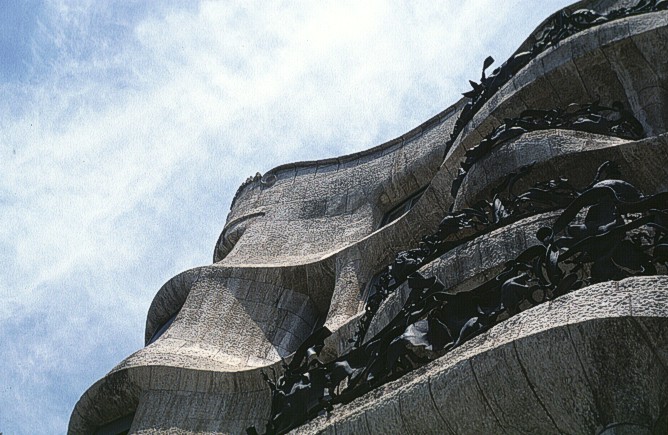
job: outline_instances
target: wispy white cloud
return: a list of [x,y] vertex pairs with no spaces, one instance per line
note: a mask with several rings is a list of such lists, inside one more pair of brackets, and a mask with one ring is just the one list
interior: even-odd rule
[[326,2],[294,4],[203,2],[185,7],[179,2],[50,2],[35,9],[21,75],[0,74],[0,184],[0,339],[4,346],[0,367],[0,430],[4,433],[64,433],[74,403],[86,388],[123,358],[142,345],[144,317],[150,301],[161,284],[179,271],[208,262],[237,185],[249,175],[289,161],[329,157],[370,147],[403,133],[456,101],[466,88],[466,79],[479,77],[481,61],[490,53],[501,63],[545,16],[565,3],[502,2],[479,0],[468,2],[389,4],[385,2]]

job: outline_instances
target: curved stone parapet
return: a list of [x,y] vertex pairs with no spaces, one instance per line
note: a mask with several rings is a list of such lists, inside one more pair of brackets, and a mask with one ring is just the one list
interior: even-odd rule
[[343,158],[289,165],[272,170],[272,185],[266,188],[259,182],[246,187],[231,209],[225,228],[216,246],[214,260],[227,266],[254,265],[290,266],[316,261],[358,241],[375,231],[381,223],[384,214],[406,198],[429,184],[439,166],[444,144],[457,112],[456,104],[435,118],[439,121],[417,129],[408,137],[403,137],[368,152]]
[[211,358],[232,367],[247,368],[270,364],[290,355],[313,330],[318,320],[327,310],[326,306],[318,307],[313,301],[318,299],[309,295],[304,277],[297,273],[292,276],[286,271],[274,269],[231,269],[214,266],[200,269],[197,281],[193,283],[188,296],[169,328],[154,342],[129,359],[152,359],[155,354],[179,355],[185,358],[192,354],[192,348],[200,348]]
[[206,356],[200,355],[199,367],[184,368],[184,360],[168,361],[157,359],[150,364],[126,365],[116,368],[92,386],[79,400],[73,412],[68,432],[73,433],[89,434],[96,433],[97,428],[122,416],[135,415],[130,433],[173,433],[176,421],[180,421],[181,433],[198,433],[202,431],[217,433],[241,433],[249,426],[264,427],[270,408],[270,396],[268,386],[262,377],[259,369],[238,371],[233,368],[207,361]]
[[366,150],[338,157],[311,161],[307,161],[285,164],[272,169],[263,175],[258,174],[241,185],[231,206],[231,211],[244,206],[236,202],[241,199],[247,203],[252,200],[253,194],[257,194],[258,189],[267,189],[273,187],[280,178],[290,174],[328,171],[333,167],[350,164],[350,166],[377,159],[388,154],[392,154],[409,143],[419,138],[434,128],[447,129],[452,127],[453,117],[457,115],[463,104],[463,100],[460,100],[410,131],[394,139]]
[[[426,277],[436,277],[451,294],[468,291],[496,276],[503,268],[506,262],[513,259],[519,254],[537,242],[535,235],[540,228],[551,225],[558,214],[552,212],[529,217],[477,237],[450,250],[435,260],[419,269],[419,273]],[[379,332],[397,315],[404,305],[410,293],[409,287],[405,283],[384,301],[379,310],[373,318],[364,338],[369,339]]]
[[[146,334],[148,340],[167,317],[177,314],[169,327],[150,344],[127,358],[85,393],[75,408],[70,426],[71,433],[92,433],[94,428],[135,411],[141,417],[134,420],[148,426],[153,424],[156,409],[178,409],[183,398],[177,392],[188,391],[201,396],[201,401],[218,404],[222,409],[236,409],[239,395],[244,394],[246,411],[198,418],[211,420],[210,426],[222,431],[262,425],[269,412],[269,390],[260,372],[271,367],[280,370],[280,359],[289,357],[314,328],[327,311],[327,305],[319,306],[312,301],[328,301],[315,294],[309,294],[310,290],[332,289],[333,284],[327,284],[326,272],[315,273],[315,269],[230,268],[214,265],[188,271],[175,277],[162,287],[149,311]],[[305,274],[311,272],[310,280]]]
[[620,101],[638,118],[649,134],[664,133],[668,127],[667,111],[668,99],[668,65],[663,59],[662,53],[668,40],[668,10],[624,18],[600,25],[573,35],[529,62],[523,69],[488,100],[464,129],[450,151],[451,158],[446,159],[446,169],[454,175],[465,151],[476,145],[505,118],[512,118],[527,109],[551,109],[555,107],[565,107],[572,103],[607,102]]
[[[526,165],[535,164],[532,173],[516,184],[516,191],[520,192],[541,179],[555,178],[562,174],[569,174],[569,180],[573,185],[585,187],[600,162],[608,160],[614,161],[625,175],[626,179],[647,194],[654,194],[668,189],[668,133],[637,141],[632,141],[611,137],[575,131],[548,130],[525,133],[517,139],[504,144],[477,163],[464,178],[464,182],[454,202],[455,209],[465,208],[484,198],[490,197],[492,188],[498,185],[507,175]],[[577,166],[578,171],[569,170]]]
[[203,268],[194,268],[181,273],[172,278],[159,289],[150,306],[148,311],[145,331],[145,343],[146,345],[158,330],[163,325],[173,316],[178,312],[183,305],[193,285],[198,279]]
[[511,318],[439,359],[340,408],[330,418],[320,418],[298,429],[295,433],[373,434],[385,432],[467,434],[471,433],[584,434],[599,433],[605,428],[615,424],[636,426],[653,433],[665,433],[668,398],[668,276],[635,278],[594,285],[531,309]]

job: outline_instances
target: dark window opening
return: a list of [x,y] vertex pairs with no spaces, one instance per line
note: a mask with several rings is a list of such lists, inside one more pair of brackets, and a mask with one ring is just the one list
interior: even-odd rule
[[163,324],[156,331],[146,345],[148,346],[149,345],[158,339],[169,328],[178,314],[180,310],[175,313]]
[[414,207],[414,206],[423,194],[426,189],[426,186],[414,193],[406,199],[386,213],[385,214],[381,222],[380,227],[382,227],[394,221]]
[[360,296],[360,301],[362,306],[366,306],[369,300],[378,292],[380,283],[379,285],[381,275],[385,272],[385,268],[382,271],[377,273],[373,276],[369,282],[362,290]]
[[94,432],[94,435],[124,435],[128,434],[132,424],[134,417],[134,413],[120,418],[115,420],[100,427]]

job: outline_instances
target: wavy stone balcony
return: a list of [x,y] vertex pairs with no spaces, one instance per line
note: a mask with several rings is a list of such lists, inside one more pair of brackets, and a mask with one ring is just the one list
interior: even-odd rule
[[527,109],[550,109],[556,107],[565,107],[572,103],[586,103],[599,100],[608,102],[617,101],[624,103],[643,124],[647,133],[654,135],[665,132],[668,126],[667,114],[668,100],[668,65],[661,54],[668,46],[668,11],[640,15],[610,22],[579,33],[561,42],[557,46],[542,53],[527,65],[487,101],[462,132],[449,153],[444,164],[446,172],[455,177],[463,152],[478,144],[502,119],[512,117]]
[[347,433],[370,434],[391,432],[465,434],[472,433],[563,433],[584,434],[599,433],[611,424],[624,424],[633,428],[636,433],[661,433],[668,430],[668,409],[658,406],[668,401],[668,340],[668,276],[635,278],[594,285],[521,313],[432,363],[345,405],[328,419],[320,418],[300,428],[296,433]]
[[455,209],[461,209],[490,196],[490,189],[498,184],[508,174],[516,171],[521,167],[535,162],[533,174],[525,178],[517,184],[517,191],[521,191],[541,179],[555,178],[560,174],[569,174],[569,180],[575,185],[586,185],[588,176],[596,172],[596,168],[602,161],[611,160],[616,162],[628,180],[648,195],[668,189],[668,154],[664,151],[668,145],[668,133],[637,141],[632,141],[587,133],[571,131],[549,130],[525,133],[516,140],[504,144],[477,163],[464,178],[464,182],[454,202]]

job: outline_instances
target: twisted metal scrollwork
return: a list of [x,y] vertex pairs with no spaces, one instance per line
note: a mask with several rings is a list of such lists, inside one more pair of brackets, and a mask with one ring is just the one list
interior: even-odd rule
[[[560,178],[537,184],[527,191],[516,195],[513,189],[515,184],[531,170],[531,165],[520,169],[515,173],[511,173],[494,189],[490,200],[482,200],[468,208],[447,213],[439,225],[438,231],[433,234],[425,236],[416,248],[398,253],[392,263],[381,273],[373,293],[367,302],[364,313],[359,321],[354,341],[356,347],[361,345],[372,319],[383,301],[401,285],[408,277],[422,266],[432,261],[449,250],[480,235],[528,216],[538,213],[561,209],[578,195],[578,191],[564,178]],[[605,176],[604,171],[596,176]]]
[[[471,209],[448,214],[436,234],[425,238],[425,245],[397,256],[414,265],[404,269],[411,292],[402,310],[377,334],[345,355],[326,363],[319,361],[318,355],[329,332],[326,328],[320,329],[301,346],[276,382],[269,380],[272,391],[272,416],[267,426],[267,433],[285,433],[323,412],[330,412],[336,404],[347,403],[371,390],[437,358],[502,321],[526,309],[591,284],[634,276],[668,273],[668,192],[645,196],[631,184],[623,180],[614,164],[606,162],[599,169],[592,183],[582,191],[575,190],[564,178],[541,183],[521,195],[512,195],[512,184],[531,169],[527,168],[509,177],[501,187],[510,193],[503,200],[498,194],[481,210]],[[506,263],[505,269],[496,276],[470,291],[452,294],[434,277],[427,278],[412,270],[455,242],[449,238],[459,231],[476,232],[510,217],[553,208],[564,208],[551,227],[542,227],[536,234],[537,243]]]
[[527,132],[554,129],[560,129],[580,131],[617,137],[632,140],[637,140],[645,137],[642,125],[620,102],[614,102],[611,107],[603,106],[597,102],[583,105],[573,104],[565,109],[557,108],[549,110],[525,110],[517,118],[507,119],[490,133],[476,146],[465,152],[465,159],[461,164],[457,178],[453,181],[451,192],[452,198],[456,197],[458,191],[469,169],[477,162],[503,143],[516,138]]
[[[591,284],[633,276],[668,272],[668,192],[645,197],[632,185],[622,180],[615,165],[607,161],[599,169],[592,183],[584,189],[576,189],[563,177],[540,183],[518,196],[513,193],[513,185],[532,168],[526,167],[508,176],[492,193],[493,197],[466,209],[447,213],[437,232],[424,238],[417,248],[399,253],[380,278],[377,289],[359,323],[353,350],[326,364],[317,358],[330,331],[320,328],[301,345],[276,381],[264,375],[272,391],[271,416],[266,428],[267,434],[283,434],[322,413],[330,412],[336,404],[347,403],[373,389],[433,360],[511,316],[543,302]],[[484,233],[530,215],[563,209],[553,226],[540,229],[536,235],[539,242],[505,264],[505,269],[494,278],[467,292],[452,294],[435,278],[427,278],[417,273],[418,269],[454,247]],[[548,21],[528,51],[515,54],[488,76],[485,71],[495,62],[491,56],[484,60],[480,83],[471,81],[472,90],[463,95],[469,99],[459,116],[444,149],[446,155],[465,126],[488,100],[523,67],[549,47],[576,33],[603,23],[629,16],[668,9],[668,0],[641,0],[634,6],[600,14],[590,10],[560,11]],[[641,125],[617,103],[607,108],[592,103],[577,110],[525,111],[517,119],[507,120],[466,156],[461,175],[453,184],[453,197],[470,166],[498,145],[527,131],[551,128],[568,128],[634,139],[642,137]],[[411,292],[402,310],[377,334],[365,342],[365,334],[382,301],[402,283],[407,281]],[[248,428],[248,434],[256,434],[255,428]]]
[[505,62],[487,76],[486,71],[495,60],[490,56],[484,60],[480,83],[469,81],[473,89],[462,94],[470,99],[463,108],[446,143],[444,155],[446,155],[465,126],[491,97],[526,65],[544,51],[561,41],[577,33],[604,23],[627,17],[653,12],[668,10],[668,0],[640,0],[637,4],[631,7],[624,7],[603,14],[587,9],[581,9],[570,13],[566,8],[554,14],[539,33],[535,41],[527,51],[514,54]]

